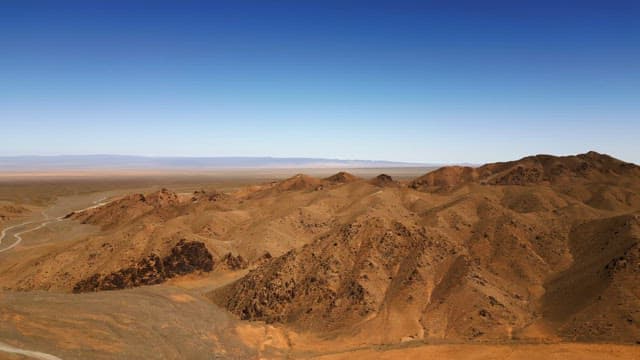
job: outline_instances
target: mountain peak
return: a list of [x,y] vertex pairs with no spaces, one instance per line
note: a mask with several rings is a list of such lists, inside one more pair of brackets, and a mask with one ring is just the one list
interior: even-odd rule
[[352,174],[344,171],[341,171],[337,173],[324,179],[326,181],[332,182],[335,183],[347,183],[355,181],[357,181],[359,178]]

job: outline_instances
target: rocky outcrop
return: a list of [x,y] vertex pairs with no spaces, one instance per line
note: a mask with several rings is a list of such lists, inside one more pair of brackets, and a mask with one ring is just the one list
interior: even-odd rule
[[259,257],[250,264],[253,266],[259,266],[267,263],[274,259],[270,252],[266,252],[261,256]]
[[208,272],[212,270],[214,265],[213,258],[211,254],[202,242],[181,240],[171,251],[169,255],[163,259],[163,264],[166,276],[169,277],[191,273],[198,271],[203,271]]
[[175,205],[179,203],[178,195],[176,193],[165,188],[163,188],[160,190],[152,193],[145,196],[144,199],[145,202],[155,207],[164,207],[171,206]]
[[381,174],[370,180],[371,185],[372,184],[380,187],[397,186],[397,184],[393,179],[392,177],[386,174]]
[[216,202],[225,199],[229,196],[219,191],[212,190],[214,191],[196,190],[193,194],[191,201],[195,202],[200,201]]
[[234,256],[232,253],[228,253],[221,257],[216,266],[216,269],[229,270],[239,270],[247,268],[249,264],[241,255]]
[[213,257],[202,242],[192,241],[187,241],[183,239],[176,244],[168,255],[161,259],[157,254],[151,254],[133,266],[121,269],[106,275],[96,274],[78,282],[73,289],[74,293],[122,289],[136,287],[144,285],[152,285],[161,283],[173,277],[199,271],[210,272],[214,267]]
[[342,171],[335,174],[324,179],[326,182],[341,184],[353,182],[359,180],[359,178],[347,172]]

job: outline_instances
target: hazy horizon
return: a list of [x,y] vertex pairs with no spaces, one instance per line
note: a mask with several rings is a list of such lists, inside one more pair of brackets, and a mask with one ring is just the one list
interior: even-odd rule
[[474,166],[483,164],[518,160],[526,157],[539,155],[562,156],[568,156],[584,154],[593,151],[613,157],[626,162],[640,164],[640,160],[636,161],[620,156],[615,153],[595,150],[596,147],[589,148],[585,146],[584,150],[573,152],[548,152],[524,153],[521,155],[510,156],[507,154],[483,161],[474,162],[468,161],[410,161],[389,159],[363,158],[331,157],[313,156],[283,156],[261,155],[179,155],[170,154],[156,155],[121,153],[96,153],[92,152],[82,153],[28,153],[4,154],[0,153],[0,159],[35,158],[49,159],[71,157],[85,158],[96,157],[101,157],[155,159],[298,159],[321,160],[350,161],[375,162],[405,164],[420,166],[453,165],[469,165]]
[[200,1],[168,2],[21,1],[0,4],[0,123],[4,137],[0,145],[0,155],[121,154],[144,156],[255,156],[360,159],[436,163],[481,163],[511,160],[538,153],[573,154],[594,150],[640,164],[640,101],[640,5],[632,1],[588,2],[476,2],[442,3],[425,1],[313,2]]
[[64,171],[123,170],[194,170],[199,171],[241,169],[329,169],[341,168],[348,169],[397,168],[421,168],[432,167],[445,164],[410,163],[372,160],[348,159],[301,158],[257,157],[154,157],[100,154],[88,155],[27,156],[0,156],[0,172],[37,172]]

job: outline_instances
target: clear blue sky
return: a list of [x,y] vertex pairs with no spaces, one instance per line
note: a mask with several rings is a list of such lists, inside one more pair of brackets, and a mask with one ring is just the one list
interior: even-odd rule
[[0,155],[43,154],[125,154],[203,156],[295,156],[437,162],[483,162],[512,159],[535,153],[568,154],[596,150],[640,164],[640,2],[636,1],[431,1],[173,1],[8,1],[0,2]]

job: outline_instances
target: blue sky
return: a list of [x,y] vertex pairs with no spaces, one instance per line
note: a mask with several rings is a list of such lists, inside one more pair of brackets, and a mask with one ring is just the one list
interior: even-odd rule
[[536,153],[568,154],[596,150],[640,164],[640,4],[636,1],[509,1],[384,1],[42,1],[3,1],[0,6],[0,155],[49,154],[115,154],[205,156],[293,156],[435,162],[484,162],[513,159]]

